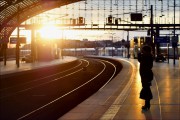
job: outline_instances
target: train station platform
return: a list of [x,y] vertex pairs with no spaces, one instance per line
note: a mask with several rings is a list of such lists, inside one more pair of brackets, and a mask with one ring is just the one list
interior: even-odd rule
[[121,72],[108,84],[103,88],[98,91],[98,92],[91,96],[66,114],[57,120],[180,120],[180,72],[179,61],[177,60],[175,65],[173,65],[173,60],[170,60],[169,64],[165,62],[154,62],[153,73],[154,71],[154,77],[151,88],[153,94],[153,98],[151,101],[151,107],[149,111],[145,111],[140,108],[144,105],[144,100],[139,99],[139,94],[142,87],[141,85],[141,81],[139,73],[139,64],[137,60],[133,59],[123,59],[113,57],[119,60],[123,63],[123,68]]
[[31,63],[20,62],[20,66],[18,67],[17,68],[16,62],[15,60],[11,60],[7,61],[6,65],[5,66],[3,61],[0,62],[0,75],[13,73],[16,72],[24,71],[38,68],[43,67],[51,66],[57,64],[63,64],[69,62],[71,62],[78,59],[76,57],[72,57],[64,56],[64,57],[60,59],[56,59],[51,61],[46,61]]
[[[145,104],[143,100],[139,99],[139,94],[142,87],[141,85],[141,81],[139,73],[139,62],[135,59],[129,59],[123,58],[113,57],[113,59],[117,59],[122,63],[123,67],[122,71],[108,84],[104,87],[94,94],[70,111],[58,119],[59,120],[119,120],[180,120],[180,71],[179,62],[177,59],[175,65],[173,65],[173,60],[170,60],[169,64],[166,62],[154,62],[153,70],[154,74],[154,79],[152,83],[151,89],[153,94],[153,98],[151,101],[151,107],[149,111],[144,111],[140,108]],[[47,62],[24,63],[20,63],[20,67],[18,69],[15,63],[15,60],[11,61],[7,61],[7,65],[5,67],[2,61],[0,64],[0,75],[22,71],[34,69],[41,67],[54,65],[57,64],[61,64],[73,61],[78,58],[72,57],[64,57],[63,59],[59,59]]]

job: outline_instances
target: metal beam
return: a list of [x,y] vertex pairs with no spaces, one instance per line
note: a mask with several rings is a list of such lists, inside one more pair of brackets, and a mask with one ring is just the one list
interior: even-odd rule
[[[151,25],[152,24],[117,24],[119,25],[111,24],[107,24],[104,26],[111,26],[115,27],[117,26],[121,26],[124,27],[122,26],[133,27],[151,27]],[[180,27],[180,24],[153,24],[152,26],[155,27],[159,27],[164,28],[168,27],[166,28],[172,27],[176,26],[174,27]],[[20,25],[18,26],[21,27],[32,28],[30,27],[34,28],[39,28],[45,25],[43,24],[36,24],[30,25],[32,24],[28,24],[24,25]],[[63,27],[63,26],[67,27],[70,26],[78,27],[76,26],[87,26],[87,24],[55,24],[55,26]],[[10,25],[1,25],[4,27],[15,27],[19,25],[14,24]]]
[[[151,25],[152,24],[117,24],[119,25],[113,24],[106,24],[106,26],[132,26],[139,27],[137,26],[142,27],[151,27]],[[174,26],[178,27],[179,26],[180,28],[180,24],[153,24],[152,26],[155,27],[173,27]]]

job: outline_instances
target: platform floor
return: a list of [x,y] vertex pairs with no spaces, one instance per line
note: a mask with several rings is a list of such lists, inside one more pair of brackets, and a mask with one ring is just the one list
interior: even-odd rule
[[152,83],[151,89],[153,94],[153,98],[151,101],[151,107],[149,111],[144,111],[140,108],[145,104],[143,100],[139,99],[139,95],[141,88],[141,84],[139,72],[139,64],[137,60],[131,59],[126,59],[114,58],[121,60],[123,65],[123,68],[119,75],[114,79],[106,86],[80,104],[63,116],[57,120],[180,120],[180,72],[179,61],[177,60],[174,67],[172,59],[169,64],[165,62],[163,63],[158,63],[154,62],[153,73],[154,71],[154,79]]
[[15,60],[11,60],[7,61],[6,65],[5,66],[3,61],[0,62],[0,75],[12,73],[22,71],[34,69],[42,67],[49,66],[57,64],[62,64],[76,60],[78,59],[76,57],[72,57],[64,56],[62,60],[62,57],[61,59],[57,59],[50,61],[39,62],[31,63],[20,62],[19,68],[17,67],[16,62]]

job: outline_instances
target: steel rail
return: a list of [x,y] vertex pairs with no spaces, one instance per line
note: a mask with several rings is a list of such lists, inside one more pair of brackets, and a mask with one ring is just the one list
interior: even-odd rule
[[[41,110],[50,105],[67,96],[78,90],[89,83],[93,81],[104,72],[106,68],[106,63],[105,65],[104,61],[102,61],[104,62],[100,61],[104,66],[104,68],[95,76],[86,82],[82,84],[74,89],[61,96],[50,102],[42,106],[37,109],[34,110],[28,113],[23,116],[20,117],[16,120],[20,120],[24,119],[29,116],[39,111],[40,110]],[[115,74],[111,75],[114,76],[114,75]]]
[[53,74],[49,75],[45,77],[40,78],[33,80],[31,80],[31,81],[20,84],[13,86],[0,89],[0,91],[3,91],[11,88],[18,87],[31,83],[45,79],[56,75],[61,74],[65,72],[69,71],[78,67],[81,65],[82,65],[82,59],[80,63],[81,64],[79,64],[76,66],[66,70]]
[[[79,69],[75,71],[65,75],[61,77],[57,78],[54,79],[40,84],[30,87],[27,88],[13,93],[3,96],[0,97],[0,99],[6,98],[11,96],[16,95],[23,92],[36,88],[37,88],[46,84],[48,84],[61,79],[74,74],[81,71],[82,70],[84,69],[82,68]],[[89,64],[90,63],[88,61],[84,60],[84,61],[88,62],[88,65],[87,63],[86,68]],[[52,75],[48,76],[49,77]],[[47,78],[46,76],[45,78]]]

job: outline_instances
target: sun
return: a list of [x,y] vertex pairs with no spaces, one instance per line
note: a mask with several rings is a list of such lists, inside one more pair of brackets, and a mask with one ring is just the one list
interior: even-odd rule
[[43,27],[39,30],[39,32],[42,38],[49,39],[56,39],[60,37],[60,32],[56,26],[52,25],[48,25]]

